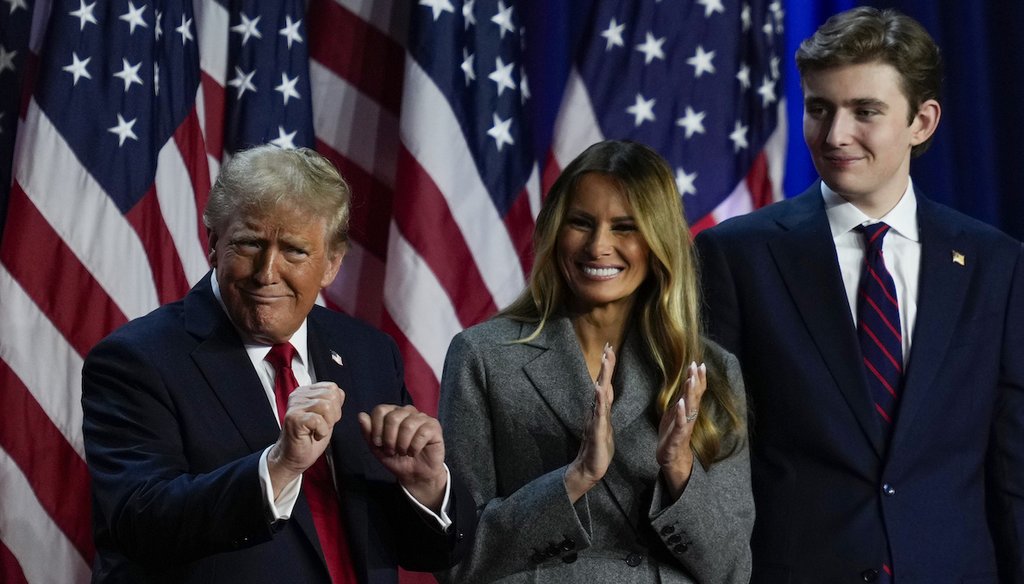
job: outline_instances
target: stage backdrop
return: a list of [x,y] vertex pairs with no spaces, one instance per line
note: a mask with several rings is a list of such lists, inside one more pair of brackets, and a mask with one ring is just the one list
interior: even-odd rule
[[[542,195],[564,165],[589,144],[604,138],[629,138],[653,145],[669,160],[694,231],[803,189],[814,179],[800,139],[800,89],[790,69],[795,44],[838,7],[822,2],[747,0],[622,0],[543,2],[501,0],[196,0],[191,3],[145,0],[3,0],[0,4],[0,407],[0,582],[88,582],[93,551],[89,520],[88,478],[82,452],[79,369],[90,347],[115,327],[185,293],[208,269],[206,234],[199,217],[218,167],[237,149],[261,142],[317,148],[336,163],[353,187],[352,244],[337,281],[324,294],[324,303],[374,323],[395,336],[403,351],[410,389],[423,409],[436,409],[438,377],[450,337],[508,303],[522,288],[531,263],[529,237]],[[1024,21],[1023,7],[921,2],[902,7],[932,29],[951,60],[943,123],[935,148],[916,164],[915,177],[925,192],[1018,235],[1024,234],[1024,204],[1014,188],[1024,178],[1009,136],[1020,121],[1021,39],[1013,33]],[[425,578],[404,574],[405,583]]]

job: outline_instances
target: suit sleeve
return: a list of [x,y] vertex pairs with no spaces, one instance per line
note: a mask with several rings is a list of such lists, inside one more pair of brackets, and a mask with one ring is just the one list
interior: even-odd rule
[[[451,481],[448,513],[453,523],[445,530],[441,530],[436,518],[428,516],[417,508],[410,497],[395,483],[379,490],[384,499],[380,506],[390,525],[398,564],[410,571],[429,571],[445,569],[457,563],[465,554],[472,541],[476,523],[475,507],[472,496],[456,471],[449,467]],[[402,361],[397,348],[393,342],[389,342],[396,378],[396,384],[401,387],[399,403],[404,405],[413,403],[405,385]]]
[[[661,509],[659,503],[667,498],[660,479],[656,484],[650,512],[651,525],[666,547],[698,582],[745,583],[749,581],[752,563],[749,542],[753,527],[755,513],[751,488],[749,452],[745,441],[733,454],[705,469],[700,463],[695,463],[688,483],[682,495],[667,507]],[[733,355],[726,353],[724,357],[726,375],[730,389],[740,408],[740,414],[745,417],[745,392],[738,362]]]
[[461,471],[478,506],[479,521],[474,545],[463,562],[447,573],[438,575],[443,582],[476,582],[493,581],[517,572],[532,571],[538,564],[590,545],[589,520],[584,497],[574,506],[569,500],[563,481],[565,466],[539,476],[507,496],[499,496],[497,489],[497,472],[491,427],[492,421],[488,405],[488,375],[483,358],[477,354],[463,335],[457,335],[448,352],[442,378],[439,413],[446,432],[448,457],[454,470]]
[[993,511],[992,516],[999,555],[1000,582],[1024,584],[1024,247],[1022,247],[1016,262],[1010,293],[1002,350],[999,391],[989,462],[993,479],[990,484]]
[[736,286],[726,252],[726,247],[719,235],[712,230],[705,230],[698,235],[695,241],[700,269],[700,283],[704,311],[703,318],[708,336],[742,361],[742,320]]
[[83,371],[83,425],[87,462],[90,470],[98,545],[112,545],[132,560],[155,565],[181,563],[215,553],[248,547],[272,538],[272,529],[266,517],[258,474],[259,450],[206,473],[191,473],[178,416],[163,378],[142,349],[115,337],[101,342],[87,357]]

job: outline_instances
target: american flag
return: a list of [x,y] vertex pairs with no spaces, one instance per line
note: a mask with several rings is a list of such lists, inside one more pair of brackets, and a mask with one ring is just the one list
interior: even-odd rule
[[450,337],[486,317],[518,295],[530,270],[529,237],[544,190],[568,161],[590,144],[605,137],[638,139],[655,147],[670,161],[695,230],[777,198],[783,147],[778,53],[784,11],[780,2],[709,0],[614,1],[537,3],[508,0],[258,0],[171,2],[140,0],[0,0],[0,190],[10,187],[0,248],[0,513],[0,582],[87,582],[92,558],[87,471],[81,454],[80,367],[89,348],[113,328],[185,293],[209,268],[200,216],[209,186],[225,156],[241,147],[270,140],[284,147],[311,145],[332,159],[353,186],[352,243],[338,279],[324,294],[325,304],[377,324],[397,338],[406,361],[408,384],[421,408],[436,409],[438,378]]

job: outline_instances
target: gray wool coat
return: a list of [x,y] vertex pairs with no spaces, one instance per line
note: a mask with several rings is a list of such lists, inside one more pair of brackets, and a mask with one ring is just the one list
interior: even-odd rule
[[[442,582],[467,583],[489,582],[744,583],[749,580],[751,561],[749,542],[754,520],[747,445],[706,470],[697,462],[683,494],[674,503],[663,493],[656,460],[657,424],[653,403],[660,387],[655,368],[645,356],[638,334],[629,334],[619,354],[613,380],[615,395],[612,416],[616,448],[614,459],[603,480],[575,504],[570,502],[563,483],[564,472],[578,452],[586,413],[592,403],[593,385],[570,320],[562,316],[549,322],[537,339],[524,343],[511,343],[532,333],[533,326],[498,317],[457,334],[449,349],[441,381],[440,416],[445,432],[448,461],[465,479],[478,504],[480,519],[472,551],[458,566],[437,576]],[[735,397],[745,416],[745,394],[737,360],[719,347],[707,341],[707,366],[723,368]]]

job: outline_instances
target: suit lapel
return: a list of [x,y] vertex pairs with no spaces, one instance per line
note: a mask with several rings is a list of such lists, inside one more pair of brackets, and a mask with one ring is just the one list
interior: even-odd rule
[[192,353],[192,358],[252,452],[264,449],[275,441],[279,434],[279,427],[273,416],[273,411],[266,399],[261,383],[244,348],[242,340],[213,295],[208,275],[190,291],[185,300],[185,324],[188,331],[199,339],[199,343]]
[[[945,385],[932,383],[949,349],[978,256],[978,250],[968,238],[963,237],[960,229],[941,219],[938,205],[919,196],[918,200],[921,244],[921,259],[916,322],[901,401],[893,437],[892,452],[900,452],[900,446],[911,434],[911,428],[922,406],[934,397],[930,393]],[[953,260],[953,252],[962,253],[964,260],[962,265]]]
[[879,457],[884,454],[884,440],[881,427],[875,416],[859,357],[860,350],[839,269],[833,239],[819,189],[815,187],[793,201],[793,211],[777,221],[782,229],[777,237],[769,240],[768,245],[782,278],[802,317],[804,323],[832,377],[848,404],[866,437],[872,444]]
[[345,444],[352,444],[354,440],[363,441],[359,427],[357,415],[359,411],[370,411],[366,404],[361,403],[362,395],[358,395],[352,384],[350,370],[344,365],[350,363],[344,347],[337,343],[332,342],[332,338],[316,318],[314,309],[307,320],[308,326],[308,353],[317,381],[330,381],[336,383],[346,394],[342,418],[334,429],[331,442],[331,457],[335,465],[335,473],[350,474],[356,473],[361,464],[351,459],[355,449],[345,447]]

